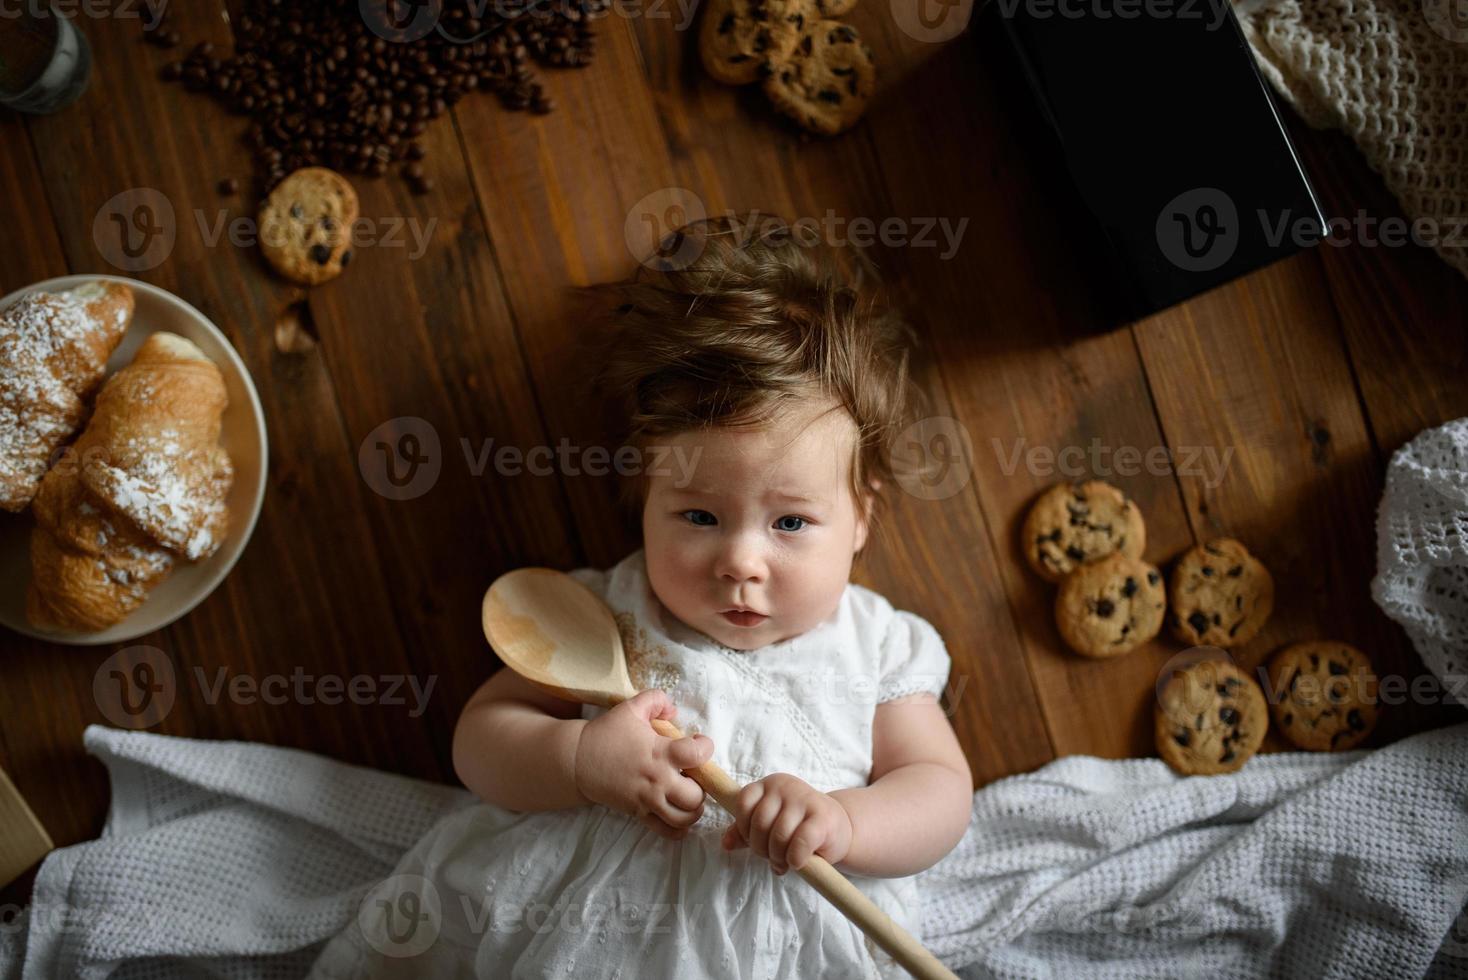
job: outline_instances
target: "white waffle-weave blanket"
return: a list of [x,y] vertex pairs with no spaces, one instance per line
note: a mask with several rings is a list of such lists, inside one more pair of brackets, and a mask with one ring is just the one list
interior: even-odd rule
[[[1077,755],[979,790],[967,835],[953,853],[923,875],[927,944],[963,976],[1134,978],[1468,977],[1468,916],[1455,923],[1468,897],[1468,723],[1404,740],[1374,752],[1261,755],[1233,775],[1183,779],[1156,760],[1105,761]],[[52,852],[40,870],[31,907],[0,911],[0,978],[295,978],[303,975],[325,938],[354,924],[359,904],[373,886],[392,874],[397,859],[437,820],[474,800],[462,790],[342,764],[317,755],[252,743],[195,740],[90,726],[84,744],[109,767],[114,795],[102,838]]]

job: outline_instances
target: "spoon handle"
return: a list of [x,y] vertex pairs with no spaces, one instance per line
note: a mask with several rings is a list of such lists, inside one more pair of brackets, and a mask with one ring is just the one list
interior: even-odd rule
[[[956,976],[915,938],[895,922],[864,893],[819,855],[812,855],[799,872],[813,887],[910,973],[921,980],[957,980]],[[741,788],[721,767],[710,761],[685,773],[692,778],[731,815],[736,813],[737,796]],[[654,730],[667,737],[677,739],[685,737],[677,726],[663,719],[653,719]]]

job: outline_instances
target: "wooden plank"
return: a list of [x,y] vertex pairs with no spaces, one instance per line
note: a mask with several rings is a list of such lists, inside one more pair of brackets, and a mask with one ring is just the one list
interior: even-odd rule
[[[168,259],[156,267],[127,273],[170,289],[203,310],[230,338],[251,370],[267,415],[271,445],[268,498],[250,546],[226,582],[195,612],[151,642],[172,655],[179,672],[177,704],[154,731],[263,741],[308,748],[342,759],[431,778],[450,775],[432,753],[424,725],[412,723],[409,705],[329,703],[330,689],[316,688],[317,678],[419,676],[401,646],[402,631],[382,575],[380,552],[361,503],[368,491],[356,471],[356,446],[346,438],[331,379],[319,347],[284,353],[275,342],[276,319],[301,299],[301,292],[268,276],[257,253],[210,237],[219,220],[253,216],[247,202],[216,195],[220,177],[248,175],[248,156],[237,140],[244,125],[211,102],[155,80],[161,65],[178,55],[139,42],[136,21],[78,19],[96,54],[92,86],[77,106],[31,125],[67,260],[72,271],[115,272],[116,246],[93,234],[93,220],[111,197],[128,188],[150,187],[173,207],[176,239]],[[218,4],[178,6],[170,12],[169,25],[191,39],[227,43],[228,29]],[[278,676],[293,685],[284,705],[274,705],[247,691],[242,699],[216,695],[215,683],[239,675],[258,685]],[[91,655],[73,650],[51,650],[52,662],[65,658],[88,676],[61,703],[89,696]],[[63,750],[77,754],[82,720],[103,721],[95,705],[82,703]],[[299,696],[293,680],[299,673],[307,686]],[[67,793],[65,784],[54,780],[50,792]]]
[[[1292,131],[1319,189],[1327,215],[1356,220],[1359,214],[1375,221],[1370,241],[1360,235],[1342,246],[1327,245],[1317,250],[1342,327],[1375,440],[1386,461],[1395,450],[1423,430],[1468,414],[1468,279],[1423,245],[1382,245],[1381,223],[1393,218],[1411,224],[1357,148],[1342,134],[1315,132],[1292,117]],[[1450,224],[1443,225],[1442,235],[1452,234]]]
[[453,728],[462,705],[498,665],[482,633],[480,611],[483,594],[494,578],[510,568],[528,564],[567,568],[581,563],[559,472],[535,474],[544,458],[532,454],[537,447],[553,447],[541,423],[516,330],[452,120],[434,122],[423,139],[436,189],[425,197],[414,196],[399,179],[355,179],[365,217],[385,236],[400,222],[410,229],[405,247],[361,247],[346,276],[311,294],[311,310],[352,445],[360,445],[391,419],[410,415],[428,424],[437,438],[439,475],[428,491],[411,499],[391,499],[376,492],[364,494],[365,509],[383,553],[392,557],[382,568],[417,669],[439,678],[428,721],[439,757],[449,764]]
[[[1221,479],[1204,468],[1181,475],[1185,501],[1199,538],[1238,537],[1272,570],[1277,586],[1275,613],[1258,637],[1233,652],[1241,664],[1253,670],[1283,645],[1308,639],[1340,639],[1369,651],[1381,676],[1399,675],[1410,681],[1422,668],[1370,598],[1369,584],[1375,569],[1374,517],[1381,490],[1381,468],[1367,432],[1337,323],[1316,254],[1307,252],[1138,323],[1137,336],[1170,445],[1179,452],[1202,450],[1232,457]],[[1426,726],[1417,705],[1384,713],[1374,740],[1387,741]],[[1272,732],[1268,747],[1291,748]]]
[[[673,185],[664,143],[623,18],[612,16],[599,23],[596,52],[591,68],[546,71],[541,80],[558,108],[547,116],[503,112],[491,99],[464,100],[455,109],[474,186],[494,248],[549,437],[580,452],[597,445],[611,450],[605,422],[586,392],[587,362],[577,354],[585,339],[585,307],[574,288],[627,275],[634,264],[624,234],[627,213],[646,188]],[[616,511],[616,473],[597,477],[577,464],[564,473],[567,498],[587,564],[604,569],[638,546],[641,530]]]
[[1044,487],[1085,474],[1104,477],[1130,495],[1145,515],[1148,532],[1147,558],[1155,563],[1192,543],[1172,475],[1115,474],[1112,453],[1129,446],[1143,454],[1166,445],[1152,406],[1145,375],[1129,331],[1093,332],[1105,325],[1105,313],[1066,249],[1054,248],[1066,231],[1018,142],[1001,83],[972,48],[973,38],[961,38],[922,65],[907,81],[903,97],[872,108],[868,121],[896,214],[972,218],[960,252],[946,262],[932,250],[908,250],[914,287],[929,309],[932,343],[956,414],[973,434],[976,455],[975,490],[995,540],[995,568],[980,571],[1002,584],[1020,638],[1000,654],[1026,660],[1056,754],[1085,753],[1109,757],[1152,755],[1151,710],[1156,675],[1175,648],[1164,638],[1115,660],[1089,661],[1066,650],[1053,623],[1054,589],[1030,571],[1022,556],[1018,532],[1029,507]]

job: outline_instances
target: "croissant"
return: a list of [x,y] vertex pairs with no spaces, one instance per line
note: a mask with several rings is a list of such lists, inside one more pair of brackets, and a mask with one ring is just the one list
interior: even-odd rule
[[54,452],[75,434],[85,419],[87,403],[104,376],[106,362],[121,341],[132,318],[135,303],[132,289],[124,284],[98,280],[60,293],[34,292],[0,312],[0,508],[19,512],[31,503]]
[[191,342],[170,333],[149,336],[132,363],[108,380],[97,397],[93,416],[81,436],[43,480],[34,505],[37,522],[31,541],[32,579],[27,598],[27,615],[37,627],[93,632],[118,622],[141,604],[150,590],[169,575],[179,559],[198,560],[217,552],[228,531],[227,496],[234,477],[231,461],[217,441],[228,397],[218,368]]

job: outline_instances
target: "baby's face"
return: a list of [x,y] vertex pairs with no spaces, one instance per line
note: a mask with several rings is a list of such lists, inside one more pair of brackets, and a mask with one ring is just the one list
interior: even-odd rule
[[691,463],[691,479],[676,467],[667,475],[650,475],[643,516],[644,547],[651,588],[665,607],[683,623],[732,649],[750,650],[802,634],[832,615],[849,578],[853,557],[866,541],[867,521],[851,492],[848,476],[857,435],[856,425],[844,410],[825,411],[835,403],[805,399],[788,409],[767,428],[683,433],[663,441]]

